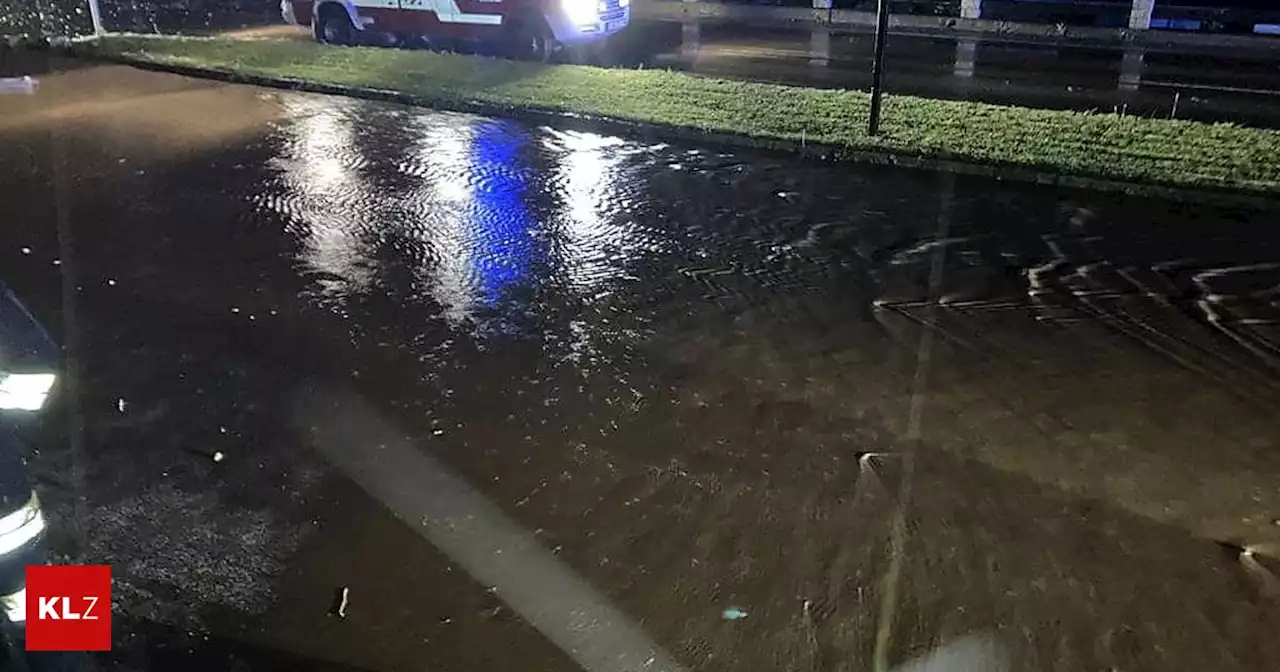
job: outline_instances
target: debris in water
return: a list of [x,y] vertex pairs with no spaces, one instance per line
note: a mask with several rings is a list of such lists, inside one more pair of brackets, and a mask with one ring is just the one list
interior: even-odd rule
[[220,451],[216,451],[212,457],[214,462],[218,463],[222,462],[225,458],[225,454]]
[[347,609],[349,602],[349,588],[344,586],[335,591],[334,604],[330,614],[335,615],[344,620],[347,615]]
[[1258,548],[1246,546],[1241,551],[1239,557],[1241,563],[1245,570],[1256,583],[1264,595],[1274,600],[1280,601],[1280,578],[1258,559]]
[[860,470],[870,470],[874,471],[878,465],[873,459],[882,459],[899,457],[897,453],[866,451],[854,452],[854,456],[858,461]]
[[747,612],[737,607],[729,607],[722,611],[722,618],[725,620],[734,621],[744,619],[748,616]]

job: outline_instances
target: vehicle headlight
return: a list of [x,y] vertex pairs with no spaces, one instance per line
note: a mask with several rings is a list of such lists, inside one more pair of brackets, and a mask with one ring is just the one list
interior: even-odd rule
[[19,510],[0,518],[0,556],[13,552],[37,537],[46,528],[38,498],[34,491],[28,501]]
[[51,373],[40,373],[38,374],[0,374],[0,410],[14,410],[37,411],[42,408],[56,379],[56,375]]
[[565,13],[572,23],[579,25],[595,24],[598,20],[597,6],[598,0],[561,0],[561,6]]

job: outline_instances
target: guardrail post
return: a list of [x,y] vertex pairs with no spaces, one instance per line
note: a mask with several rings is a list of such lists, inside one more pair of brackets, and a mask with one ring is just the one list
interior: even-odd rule
[[953,76],[967,80],[974,76],[978,40],[971,38],[956,39],[956,50],[953,69]]
[[700,49],[700,25],[699,21],[696,17],[692,17],[685,15],[681,23],[681,56],[691,63],[698,57]]
[[1119,89],[1123,91],[1136,91],[1141,83],[1145,52],[1138,48],[1128,48],[1123,51],[1119,83]]
[[1129,24],[1129,29],[1145,30],[1150,28],[1153,10],[1155,4],[1155,0],[1132,0]]
[[829,64],[831,40],[831,32],[829,28],[825,27],[815,27],[811,29],[809,61],[810,65],[824,67]]
[[981,8],[982,0],[962,0],[960,8],[960,14],[961,18],[970,19],[977,19],[981,18]]

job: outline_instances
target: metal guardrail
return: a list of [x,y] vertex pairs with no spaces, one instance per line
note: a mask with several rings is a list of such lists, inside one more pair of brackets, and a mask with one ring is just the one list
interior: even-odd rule
[[[988,20],[1112,28],[1126,28],[1131,5],[1129,0],[983,0],[983,18]],[[1280,23],[1280,4],[1269,0],[1174,0],[1170,2],[1156,2],[1155,19],[1163,25],[1186,25],[1190,22],[1198,22],[1200,32],[1226,32],[1249,33],[1254,23]],[[946,17],[960,17],[960,0],[890,0],[890,11],[894,16]],[[803,9],[813,9],[812,0],[698,0],[748,7],[765,7]],[[831,0],[831,9],[875,13],[877,9],[877,0]]]

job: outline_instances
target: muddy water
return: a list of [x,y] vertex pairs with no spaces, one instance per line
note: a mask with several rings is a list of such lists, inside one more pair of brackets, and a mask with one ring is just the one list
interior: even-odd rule
[[[67,343],[74,387],[40,441],[37,469],[63,553],[115,566],[121,666],[176,665],[194,656],[264,667],[296,659],[369,669],[629,669],[610,660],[653,660],[669,669],[859,670],[903,662],[972,635],[1001,648],[1013,670],[1202,670],[1214,664],[1269,671],[1280,661],[1280,597],[1272,558],[1280,554],[1280,389],[1280,251],[1269,211],[1229,209],[669,145],[337,98],[280,93],[74,63],[46,65],[38,95],[0,98],[0,212],[5,213],[4,278]],[[336,590],[350,594],[346,619],[329,614]]]

